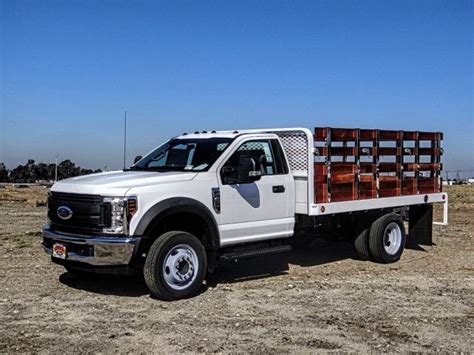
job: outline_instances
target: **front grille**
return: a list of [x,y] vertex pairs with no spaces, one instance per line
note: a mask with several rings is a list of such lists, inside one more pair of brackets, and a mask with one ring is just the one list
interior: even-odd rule
[[74,202],[93,203],[101,203],[102,201],[102,196],[98,195],[78,194],[73,193],[51,192],[51,196],[62,201]]
[[[103,198],[99,195],[91,195],[54,192],[53,191],[48,199],[48,216],[51,222],[51,227],[53,231],[65,232],[77,234],[89,234],[96,235],[101,234],[104,227],[109,227],[111,223],[110,203],[103,203]],[[72,210],[72,218],[65,220],[59,217],[57,211],[60,206],[65,206]]]

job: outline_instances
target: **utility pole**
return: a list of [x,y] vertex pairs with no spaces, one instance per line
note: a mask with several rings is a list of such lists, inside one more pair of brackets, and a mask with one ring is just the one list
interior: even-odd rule
[[58,160],[59,154],[57,154],[55,158],[55,182],[57,181],[58,173]]
[[127,126],[127,112],[125,109],[124,122],[124,143],[123,160],[123,168],[125,171],[126,165],[126,144]]

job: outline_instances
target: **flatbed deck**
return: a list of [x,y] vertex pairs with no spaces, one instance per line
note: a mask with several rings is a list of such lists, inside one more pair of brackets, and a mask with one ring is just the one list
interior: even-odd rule
[[427,194],[404,196],[390,197],[347,201],[313,204],[310,205],[310,211],[309,215],[329,215],[339,213],[354,212],[375,209],[380,209],[405,206],[438,203],[445,203],[447,206],[448,198],[447,193],[430,193],[432,194]]

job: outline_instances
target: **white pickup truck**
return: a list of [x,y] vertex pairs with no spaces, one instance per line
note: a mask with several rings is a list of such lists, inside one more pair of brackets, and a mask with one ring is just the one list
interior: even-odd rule
[[[76,177],[56,182],[51,189],[48,200],[48,223],[43,230],[43,248],[53,259],[77,277],[84,277],[93,272],[141,271],[152,295],[165,301],[192,296],[200,288],[207,273],[213,271],[217,260],[256,257],[289,251],[298,230],[311,230],[310,235],[316,236],[328,230],[352,240],[361,257],[384,263],[395,262],[400,258],[407,240],[403,220],[409,218],[411,241],[415,243],[431,242],[432,204],[439,202],[446,206],[443,223],[447,223],[447,195],[441,191],[440,170],[441,134],[397,131],[325,129],[284,128],[235,131],[207,131],[184,134],[169,140],[143,157],[137,157],[130,169]],[[391,154],[395,162],[384,163],[383,156]],[[425,153],[431,161],[423,163],[420,157]],[[382,143],[391,140],[395,142],[391,149]],[[422,147],[423,138],[430,142],[429,147]],[[430,177],[420,171],[431,169]],[[408,149],[408,140],[415,142]]]

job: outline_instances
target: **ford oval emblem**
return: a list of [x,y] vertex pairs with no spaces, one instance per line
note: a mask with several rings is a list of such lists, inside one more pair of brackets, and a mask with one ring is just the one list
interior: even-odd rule
[[60,218],[64,220],[67,220],[71,218],[73,214],[73,212],[69,207],[65,206],[59,206],[57,210],[57,214],[59,217]]

